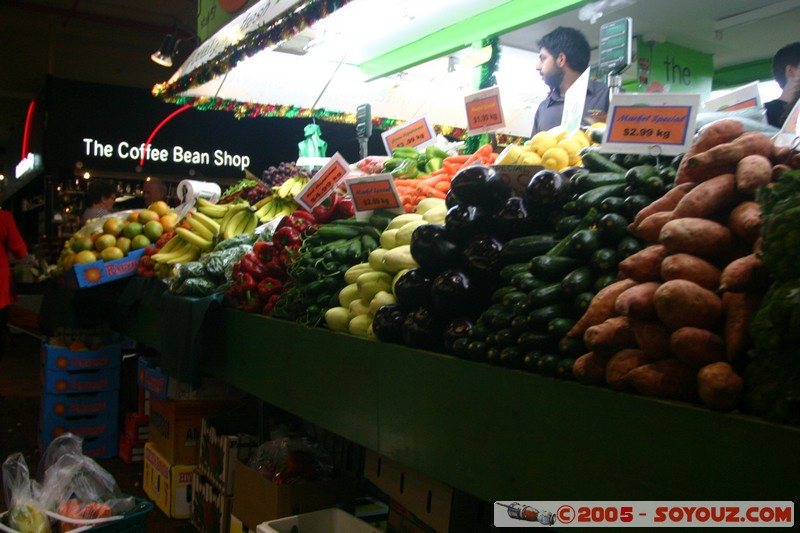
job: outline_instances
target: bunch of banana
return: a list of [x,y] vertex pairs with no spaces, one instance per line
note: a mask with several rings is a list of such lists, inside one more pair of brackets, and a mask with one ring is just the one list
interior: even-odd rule
[[271,195],[253,206],[256,209],[255,214],[260,223],[266,223],[280,216],[287,216],[291,214],[298,208],[298,204],[294,200],[287,198],[282,198],[276,195]]
[[234,203],[220,204],[215,204],[203,198],[199,197],[195,199],[195,207],[197,211],[207,216],[208,217],[217,221],[221,220],[232,206]]
[[170,265],[196,260],[201,255],[201,249],[177,234],[171,239],[156,253],[151,256],[152,260],[159,263],[164,263]]
[[258,225],[259,221],[254,208],[248,204],[243,203],[232,205],[220,222],[220,234],[222,241],[244,233],[252,234]]
[[308,182],[310,178],[302,175],[296,175],[283,182],[277,190],[277,196],[282,199],[292,199],[299,194]]

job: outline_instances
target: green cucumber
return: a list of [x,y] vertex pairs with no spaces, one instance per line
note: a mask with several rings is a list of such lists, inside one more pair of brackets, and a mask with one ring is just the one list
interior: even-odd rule
[[503,265],[508,265],[528,261],[533,257],[545,253],[558,243],[558,239],[553,233],[542,233],[544,234],[526,236],[513,238],[505,242],[499,257]]
[[624,167],[611,161],[608,157],[596,152],[588,152],[582,156],[582,164],[592,172],[607,172],[623,174],[628,170]]
[[572,190],[576,193],[580,194],[604,185],[616,185],[626,183],[626,175],[613,172],[591,172],[593,173],[577,174],[570,180],[572,185]]
[[624,182],[619,184],[604,185],[590,190],[579,195],[575,201],[580,211],[585,212],[592,208],[598,208],[604,199],[611,196],[620,196],[627,186]]
[[575,259],[570,257],[541,255],[533,258],[529,263],[530,272],[535,276],[543,280],[556,281],[562,279],[564,275],[573,270],[581,263]]

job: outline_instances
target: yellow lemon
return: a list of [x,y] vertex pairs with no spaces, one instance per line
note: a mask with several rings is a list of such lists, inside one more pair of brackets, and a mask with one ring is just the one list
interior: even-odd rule
[[562,140],[566,138],[569,134],[565,126],[560,125],[552,128],[547,131],[555,138],[557,142]]
[[543,155],[547,150],[556,146],[557,142],[556,137],[547,131],[541,131],[534,135],[530,140],[525,143],[528,148],[534,150],[538,155]]
[[580,156],[581,148],[583,148],[579,142],[574,139],[568,137],[568,138],[558,141],[557,147],[562,149],[566,152],[569,159],[569,164],[572,165]]
[[606,127],[606,123],[604,122],[596,122],[591,124],[588,128],[589,129],[605,129]]
[[519,160],[523,154],[528,153],[521,146],[513,144],[506,147],[498,156],[495,161],[494,165],[511,165],[520,164]]
[[521,156],[517,164],[526,165],[533,165],[537,166],[542,165],[542,161],[540,156],[536,152],[528,151],[523,153],[522,158]]
[[583,130],[578,130],[572,134],[570,138],[576,140],[582,147],[586,147],[590,146],[590,141],[586,134]]
[[542,164],[545,168],[553,170],[559,170],[568,166],[569,162],[569,157],[566,151],[562,148],[557,147],[553,147],[542,153]]

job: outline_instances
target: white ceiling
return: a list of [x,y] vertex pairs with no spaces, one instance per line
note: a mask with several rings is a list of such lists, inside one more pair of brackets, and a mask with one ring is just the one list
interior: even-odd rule
[[[0,8],[0,72],[4,73],[0,78],[0,161],[4,170],[16,163],[20,154],[9,153],[8,147],[20,132],[28,103],[41,91],[47,74],[61,78],[146,88],[167,80],[175,69],[159,67],[150,61],[149,56],[159,46],[164,35],[178,26],[196,28],[197,0],[1,0]],[[502,36],[500,43],[535,52],[537,38],[559,25],[577,27],[585,33],[593,46],[597,46],[599,27],[602,23],[626,16],[633,17],[634,33],[655,40],[664,40],[712,54],[717,68],[770,58],[777,49],[800,38],[797,32],[800,27],[800,0],[607,0],[593,5],[614,6],[604,8],[602,17],[594,23],[580,20],[577,9]],[[721,19],[761,9],[780,9],[781,13],[717,32],[713,26]]]

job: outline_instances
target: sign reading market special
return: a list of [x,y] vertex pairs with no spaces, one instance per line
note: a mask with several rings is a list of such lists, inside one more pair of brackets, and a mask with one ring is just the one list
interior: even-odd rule
[[697,112],[700,104],[700,96],[696,94],[669,94],[621,93],[614,96],[611,101],[608,117],[608,124],[602,145],[602,151],[627,153],[675,155],[686,152],[692,143]]
[[83,145],[83,156],[93,158],[141,161],[164,162],[177,164],[213,166],[218,167],[229,167],[243,170],[249,166],[251,161],[248,155],[230,153],[226,150],[218,149],[210,151],[192,150],[182,146],[160,147],[143,143],[123,141],[115,143],[105,143],[97,139],[86,137],[82,139]]

